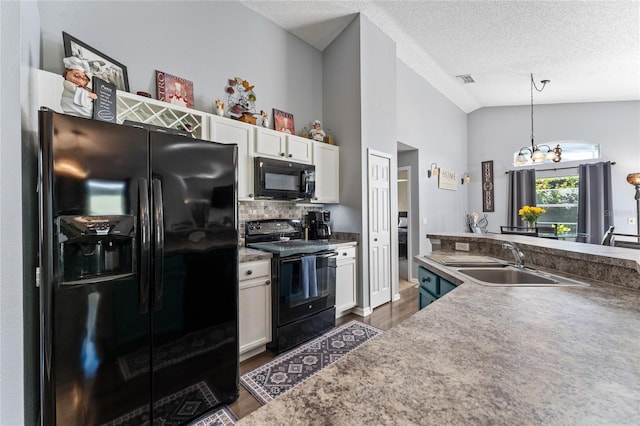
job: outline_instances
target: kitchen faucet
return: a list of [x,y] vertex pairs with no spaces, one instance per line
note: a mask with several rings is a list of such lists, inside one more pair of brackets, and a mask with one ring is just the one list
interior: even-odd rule
[[515,243],[503,243],[502,246],[503,249],[510,250],[514,257],[515,261],[514,267],[515,266],[520,268],[524,268],[524,255],[523,253]]

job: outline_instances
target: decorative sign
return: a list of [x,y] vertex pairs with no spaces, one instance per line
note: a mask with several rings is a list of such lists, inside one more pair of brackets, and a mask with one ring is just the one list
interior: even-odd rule
[[161,71],[156,70],[156,82],[157,98],[158,100],[168,102],[172,104],[190,108],[194,108],[194,99],[193,82]]
[[483,212],[494,212],[494,189],[493,182],[494,178],[493,171],[493,160],[487,161],[481,163],[482,179],[482,190],[483,208]]
[[98,96],[94,101],[93,110],[93,119],[101,121],[116,123],[116,85],[106,81],[98,77],[94,76],[92,80],[92,85],[94,93]]
[[443,169],[440,170],[438,177],[438,188],[443,189],[453,190],[457,190],[458,180],[456,172]]

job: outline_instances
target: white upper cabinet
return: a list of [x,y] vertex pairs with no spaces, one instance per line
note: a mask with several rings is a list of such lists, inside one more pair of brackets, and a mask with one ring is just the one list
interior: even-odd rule
[[310,164],[312,163],[312,141],[304,138],[292,135],[287,135],[287,157],[293,161],[295,161]]
[[256,127],[255,156],[267,157],[272,158],[293,161],[301,163],[311,164],[312,160],[312,141],[307,139],[264,128]]
[[313,141],[313,162],[316,172],[316,180],[315,199],[311,202],[324,203],[339,203],[339,149],[336,145],[331,145],[321,142]]
[[254,126],[238,121],[226,118],[215,116],[211,116],[210,121],[210,140],[223,143],[234,143],[238,145],[238,200],[252,200],[254,196],[253,191],[253,183],[254,163],[252,154],[254,141]]

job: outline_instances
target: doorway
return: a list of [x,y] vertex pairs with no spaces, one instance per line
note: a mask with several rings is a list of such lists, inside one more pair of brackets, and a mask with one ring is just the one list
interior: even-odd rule
[[411,229],[411,182],[410,178],[411,174],[411,166],[398,167],[397,184],[398,188],[397,192],[398,196],[398,268],[399,275],[398,278],[399,288],[399,292],[416,285],[411,282],[411,262],[408,260],[412,258]]

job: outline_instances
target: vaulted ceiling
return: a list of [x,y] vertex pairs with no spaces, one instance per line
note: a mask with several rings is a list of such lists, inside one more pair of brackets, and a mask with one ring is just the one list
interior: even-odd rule
[[[279,1],[263,0],[241,2],[322,52],[360,12],[396,42],[397,57],[467,113],[485,106],[522,105],[530,103],[530,75],[532,72],[537,83],[544,78],[552,81],[543,92],[533,94],[535,104],[640,100],[640,2],[636,0],[615,1],[369,1]],[[472,75],[476,83],[464,84],[455,76]]]

